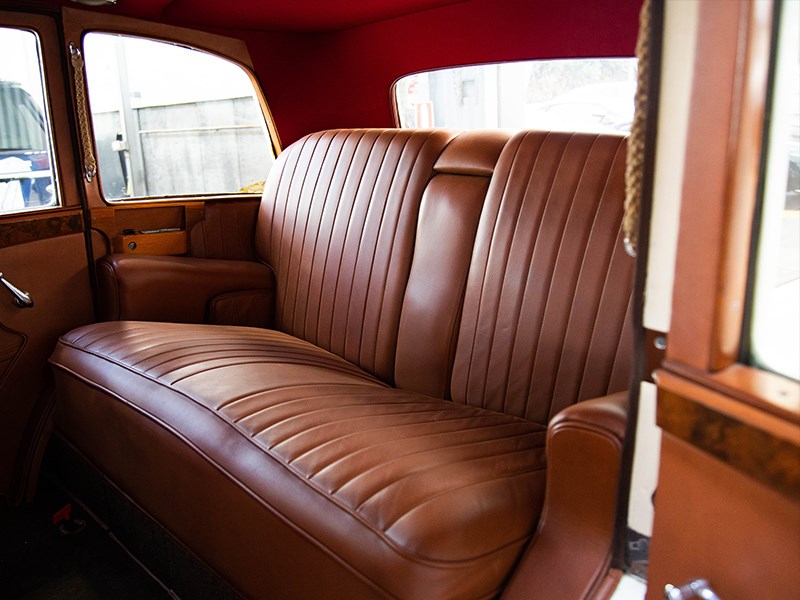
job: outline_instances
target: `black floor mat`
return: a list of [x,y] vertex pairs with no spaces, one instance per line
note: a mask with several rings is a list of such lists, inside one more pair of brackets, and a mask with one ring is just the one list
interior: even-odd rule
[[[114,598],[119,600],[134,599],[168,599],[173,597],[118,545],[111,535],[78,506],[72,502],[72,522],[60,528],[53,524],[53,515],[71,502],[68,496],[44,480],[35,502],[15,509],[0,505],[0,597],[6,599],[23,599],[30,600],[49,599],[94,600]],[[85,526],[77,532],[74,519],[85,522]]]

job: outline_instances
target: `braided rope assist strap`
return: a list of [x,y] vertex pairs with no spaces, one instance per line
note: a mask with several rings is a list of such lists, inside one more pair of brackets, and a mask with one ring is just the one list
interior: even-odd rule
[[626,252],[633,257],[637,256],[643,173],[648,94],[650,39],[651,24],[650,19],[650,0],[645,0],[640,13],[640,26],[636,49],[638,62],[637,85],[635,97],[635,111],[628,145],[625,177],[626,185],[626,193],[623,224],[624,242]]
[[74,84],[76,104],[83,154],[83,164],[86,181],[91,182],[97,173],[97,163],[94,155],[89,122],[84,77],[84,62],[81,51],[73,42],[69,46],[74,78]]

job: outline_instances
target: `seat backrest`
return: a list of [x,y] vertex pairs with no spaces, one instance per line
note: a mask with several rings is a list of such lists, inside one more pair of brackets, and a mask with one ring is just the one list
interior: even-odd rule
[[256,227],[256,249],[260,258],[273,268],[276,278],[275,327],[333,352],[391,383],[394,376],[395,354],[401,308],[409,274],[421,197],[433,173],[434,163],[455,133],[442,130],[349,130],[314,133],[293,144],[280,155],[267,182]]
[[630,304],[634,264],[623,249],[621,229],[624,192],[625,138],[611,135],[525,132],[515,135],[505,147],[497,165],[480,222],[470,267],[452,377],[452,396],[455,401],[512,414],[544,424],[561,409],[581,400],[627,389],[631,355]]
[[427,186],[420,209],[411,270],[403,304],[397,344],[395,383],[399,387],[438,397],[449,397],[449,386],[464,292],[476,232],[492,174],[500,154],[511,135],[500,131],[473,131],[460,134],[445,149],[434,167],[435,174]]

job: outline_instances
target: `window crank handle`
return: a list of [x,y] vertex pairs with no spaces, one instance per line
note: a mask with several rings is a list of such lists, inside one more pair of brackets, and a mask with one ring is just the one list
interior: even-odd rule
[[12,293],[15,305],[21,308],[33,308],[34,303],[30,293],[22,291],[2,276],[4,275],[0,271],[0,283]]

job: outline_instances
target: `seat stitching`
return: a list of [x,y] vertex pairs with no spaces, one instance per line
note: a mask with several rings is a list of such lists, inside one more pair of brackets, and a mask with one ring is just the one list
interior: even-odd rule
[[[411,512],[432,501],[439,497],[461,490],[480,485],[516,478],[533,473],[546,470],[546,466],[542,464],[537,467],[526,467],[489,479],[483,479],[455,487],[449,487],[433,494],[421,500],[412,508],[406,510],[403,514],[384,524],[383,531],[387,532],[396,522]],[[373,494],[355,509],[360,512],[364,509],[364,505],[376,496],[383,493],[387,488],[399,482],[418,475],[424,471],[409,473],[387,484]],[[446,465],[465,464],[487,460],[496,457],[493,455],[488,457],[473,458],[464,460],[454,460],[444,464]],[[532,452],[533,448],[507,452],[497,456],[509,456],[515,454],[524,454]],[[436,465],[436,467],[426,470],[434,470],[445,465]],[[545,448],[541,448],[542,453]]]
[[[463,434],[464,432],[483,433],[489,433],[483,430],[506,428],[520,423],[503,422],[456,430],[445,429],[399,438],[387,439],[367,445],[362,445],[355,449],[331,458],[329,462],[313,471],[309,471],[308,476],[312,478],[339,463],[343,463],[357,454],[368,454],[379,448],[389,446],[399,441],[406,442]],[[420,449],[397,456],[407,457],[425,453],[434,450],[452,449],[472,447],[477,445],[501,443],[517,437],[536,436],[540,437],[546,432],[541,431],[522,431],[503,437],[483,438],[455,444],[451,444]],[[303,459],[313,453],[325,448],[337,445],[348,439],[367,432],[378,432],[390,428],[394,431],[408,427],[417,427],[421,423],[411,423],[400,425],[390,424],[349,433],[329,440],[291,459],[292,463]],[[382,462],[371,467],[367,470],[360,472],[356,477],[361,476],[375,469],[384,467],[386,463]],[[474,418],[473,415],[468,417],[460,417],[447,420],[448,425]],[[337,486],[336,491],[351,482],[352,478]]]
[[[369,143],[369,148],[367,158],[362,163],[355,166],[361,170],[359,174],[348,172],[347,178],[348,182],[352,176],[357,177],[356,188],[350,198],[351,202],[349,208],[346,221],[345,231],[342,237],[341,250],[338,254],[338,263],[334,280],[333,303],[331,311],[330,327],[328,337],[331,348],[333,347],[333,331],[336,318],[340,283],[343,283],[343,264],[353,223],[352,217],[361,188],[364,181],[364,174],[368,163],[369,163],[378,140],[378,136],[376,134]],[[354,155],[354,159],[364,140],[365,134],[359,140]],[[348,307],[346,304],[344,308],[346,316]],[[344,355],[344,352],[339,353]]]

